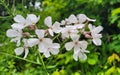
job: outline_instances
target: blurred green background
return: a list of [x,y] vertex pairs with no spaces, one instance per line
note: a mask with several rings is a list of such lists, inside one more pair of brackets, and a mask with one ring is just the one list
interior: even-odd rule
[[[12,27],[10,25],[14,23],[13,18],[15,15],[20,14],[24,16],[24,17],[28,14],[33,14],[40,15],[40,22],[38,23],[39,27],[43,27],[44,29],[44,18],[48,16],[52,16],[53,20],[53,22],[57,21],[61,21],[61,20],[66,18],[70,16],[68,15],[74,14],[76,15],[81,13],[82,14],[86,14],[89,18],[96,19],[96,21],[93,25],[101,25],[105,28],[102,32],[103,36],[102,41],[102,46],[97,47],[93,45],[89,45],[88,50],[90,50],[90,54],[87,54],[88,58],[86,61],[74,61],[72,57],[72,53],[71,52],[61,51],[58,55],[54,56],[52,56],[48,59],[44,58],[44,62],[46,65],[47,70],[50,74],[51,75],[120,75],[120,0],[0,0],[0,75],[45,75],[45,72],[42,66],[41,67],[41,62],[37,53],[34,52],[38,50],[31,49],[29,54],[26,60],[25,60],[21,57],[16,56],[14,52],[15,47],[15,43],[11,43],[9,38],[6,37],[6,30],[7,30]],[[40,8],[35,8],[35,2],[41,2]]]

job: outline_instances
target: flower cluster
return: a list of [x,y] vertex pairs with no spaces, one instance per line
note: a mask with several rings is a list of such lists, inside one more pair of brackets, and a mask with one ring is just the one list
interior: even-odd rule
[[[37,26],[37,22],[39,21],[40,17],[40,16],[37,17],[36,15],[32,14],[28,14],[26,18],[20,15],[16,15],[14,18],[15,24],[14,22],[11,26],[12,28],[7,30],[6,35],[11,38],[11,42],[16,42],[17,44],[16,43],[17,48],[15,49],[15,53],[16,55],[20,55],[24,53],[24,58],[26,58],[29,52],[29,48],[33,47],[37,45],[38,47],[38,51],[43,54],[46,58],[50,57],[51,54],[55,55],[59,53],[61,47],[59,46],[63,46],[61,44],[61,42],[64,42],[64,46],[67,51],[73,50],[73,59],[77,61],[78,59],[82,60],[86,60],[87,58],[86,54],[84,53],[89,53],[89,50],[87,50],[87,46],[92,42],[87,41],[88,38],[90,40],[97,46],[101,45],[101,40],[102,36],[100,33],[103,29],[103,27],[101,26],[96,27],[89,23],[94,22],[96,21],[93,19],[88,18],[86,15],[82,14],[80,14],[76,16],[72,14],[67,18],[66,19],[59,22],[52,23],[52,19],[51,16],[46,17],[44,21],[45,26],[47,26],[47,29],[39,29]],[[57,36],[60,42],[56,42],[56,40],[54,40],[56,36]],[[31,30],[35,31],[33,32],[35,33],[31,33]],[[66,42],[65,39],[68,39]],[[26,30],[28,31],[25,31]]]

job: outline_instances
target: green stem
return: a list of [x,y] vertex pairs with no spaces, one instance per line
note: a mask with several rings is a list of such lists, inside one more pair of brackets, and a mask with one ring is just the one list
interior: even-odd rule
[[60,33],[59,33],[51,40],[55,40],[58,36],[59,38]]
[[46,75],[49,75],[49,73],[48,73],[44,62],[40,52],[39,53],[40,58],[41,62],[41,63],[46,73]]
[[13,57],[19,59],[29,62],[34,64],[41,65],[41,63],[39,63],[26,59],[16,56],[3,52],[0,52],[0,54],[1,54]]

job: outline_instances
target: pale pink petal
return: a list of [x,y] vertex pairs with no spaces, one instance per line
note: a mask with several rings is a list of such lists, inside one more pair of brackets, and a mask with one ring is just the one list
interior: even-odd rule
[[25,59],[27,56],[29,52],[28,48],[25,48],[25,54],[23,58]]
[[50,50],[51,53],[55,55],[59,53],[59,49],[54,49]]
[[69,16],[68,21],[71,23],[77,23],[77,19],[75,15],[74,16],[73,14]]
[[101,44],[101,39],[97,38],[95,38],[92,40],[93,42],[96,46],[100,46]]
[[79,23],[84,23],[87,19],[86,15],[82,14],[78,14],[80,15],[77,15],[77,17],[79,21]]
[[42,54],[44,54],[46,58],[50,57],[50,53],[51,52],[47,51]]
[[79,41],[80,36],[78,35],[72,35],[71,37],[73,41]]
[[73,42],[69,42],[65,44],[66,51],[67,49],[68,51],[72,49],[74,45],[74,43]]
[[27,40],[29,48],[30,47],[32,47],[38,44],[39,43],[39,39],[35,38],[31,38]]
[[79,46],[75,46],[74,49],[74,54],[78,53],[80,51],[80,47]]
[[43,38],[43,42],[47,47],[47,45],[52,44],[52,40],[49,38]]
[[96,34],[100,33],[103,29],[103,27],[101,26],[99,26],[95,28],[91,31],[94,33],[98,33]]
[[53,25],[53,31],[56,33],[60,33],[61,31],[60,23],[59,22],[55,22]]
[[50,46],[52,46],[52,48],[60,48],[60,44],[56,43],[54,43]]
[[41,30],[37,29],[36,31],[35,29],[35,32],[39,38],[43,38],[45,34],[45,30]]
[[78,54],[73,54],[73,57],[75,61],[78,61]]
[[16,30],[11,29],[7,30],[6,34],[8,37],[12,37],[21,36],[21,34]]
[[25,18],[24,17],[20,15],[16,15],[14,18],[14,21],[20,23],[25,23]]
[[49,16],[45,18],[44,23],[49,27],[53,26],[52,25],[52,20],[51,16]]
[[46,52],[47,50],[47,46],[43,43],[39,43],[38,45],[38,49],[40,53]]
[[22,24],[18,23],[15,23],[10,26],[14,29],[24,29],[26,27]]
[[22,47],[17,48],[15,49],[15,53],[16,55],[20,55],[24,52],[24,48]]
[[79,52],[78,56],[79,54],[79,59],[82,60],[86,60],[87,58],[86,54],[84,53]]
[[53,30],[52,29],[48,29],[50,35],[53,36],[54,36]]
[[37,17],[36,15],[32,14],[28,14],[26,20],[29,20],[27,21],[31,22],[32,25],[37,23],[39,21],[40,17],[40,16]]
[[80,46],[84,51],[87,47],[88,43],[85,41],[79,41]]

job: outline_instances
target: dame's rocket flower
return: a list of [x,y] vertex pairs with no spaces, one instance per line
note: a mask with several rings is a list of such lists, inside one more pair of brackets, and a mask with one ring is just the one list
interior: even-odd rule
[[17,42],[17,46],[21,45],[20,44],[20,41],[22,37],[22,33],[23,35],[22,30],[9,29],[9,31],[8,29],[6,33],[7,37],[13,38],[11,40],[11,42]]
[[98,46],[101,45],[101,39],[99,39],[103,37],[101,36],[103,35],[99,34],[103,29],[103,28],[104,27],[100,26],[97,27],[91,25],[93,24],[89,24],[88,26],[90,30],[92,38],[93,43]]
[[45,17],[44,23],[49,27],[48,31],[52,37],[53,36],[54,36],[53,32],[57,33],[61,32],[60,22],[59,24],[59,22],[55,22],[52,26],[52,19],[49,15],[46,19]]

